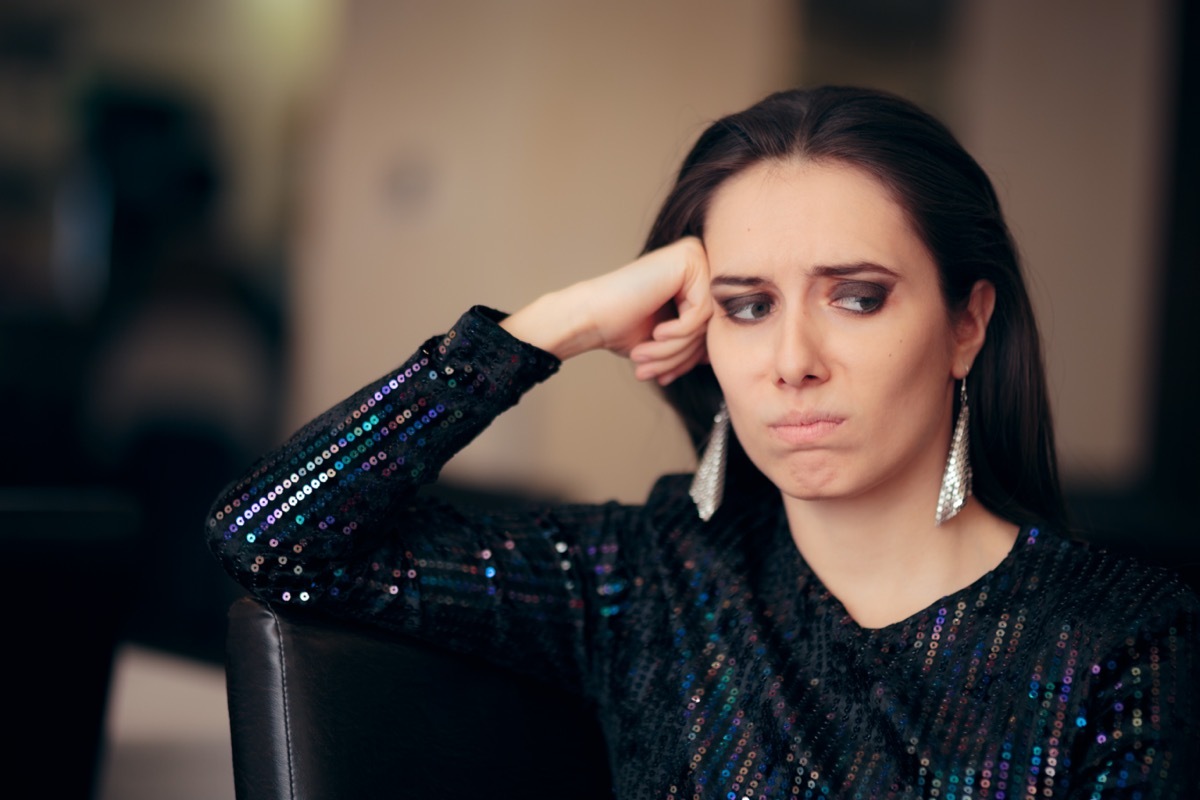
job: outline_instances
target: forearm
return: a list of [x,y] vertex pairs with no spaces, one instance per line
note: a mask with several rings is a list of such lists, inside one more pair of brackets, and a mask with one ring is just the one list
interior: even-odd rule
[[555,371],[556,358],[514,340],[496,324],[467,314],[449,335],[432,339],[399,369],[368,385],[309,424],[225,492],[214,507],[206,527],[210,544],[233,576],[267,603],[310,607],[469,652],[574,691],[587,691],[588,675],[603,660],[591,651],[585,632],[620,620],[612,612],[624,602],[625,580],[616,543],[622,533],[638,530],[638,510],[619,506],[534,506],[503,512],[462,508],[413,496],[418,485],[434,479],[443,462],[533,384]]
[[394,521],[388,515],[421,485],[434,479],[447,459],[484,429],[497,414],[514,404],[526,389],[555,371],[559,363],[551,355],[514,341],[480,311],[472,310],[445,336],[431,339],[400,367],[365,387],[305,426],[280,448],[261,459],[247,475],[232,484],[216,501],[206,524],[209,543],[234,577],[266,599],[314,601],[324,591],[318,579],[330,564],[349,559],[355,551],[381,546],[379,539]]

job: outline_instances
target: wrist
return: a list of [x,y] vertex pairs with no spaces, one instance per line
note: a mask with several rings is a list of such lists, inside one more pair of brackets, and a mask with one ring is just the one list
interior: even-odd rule
[[579,290],[581,283],[566,289],[543,295],[501,322],[501,326],[516,338],[552,354],[562,361],[601,346],[579,299],[586,293]]

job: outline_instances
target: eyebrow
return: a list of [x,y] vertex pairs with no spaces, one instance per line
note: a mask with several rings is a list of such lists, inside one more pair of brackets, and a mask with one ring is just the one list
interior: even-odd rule
[[[877,263],[864,261],[847,264],[823,265],[813,267],[807,271],[810,276],[819,278],[832,277],[845,277],[864,274],[877,274],[897,279],[901,276],[893,270]],[[755,276],[727,275],[716,275],[710,282],[710,288],[721,286],[744,287],[755,287],[770,283],[767,279]]]

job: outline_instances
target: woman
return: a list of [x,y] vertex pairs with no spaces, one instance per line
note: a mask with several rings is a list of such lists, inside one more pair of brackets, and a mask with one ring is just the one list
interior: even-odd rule
[[[1197,797],[1196,596],[1167,575],[1066,538],[1036,330],[1012,244],[988,178],[939,123],[903,100],[871,91],[829,88],[780,93],[710,126],[691,151],[638,260],[610,274],[546,295],[509,317],[477,306],[390,373],[314,420],[218,499],[208,524],[210,540],[228,569],[267,602],[313,606],[474,652],[581,693],[598,706],[619,798],[752,797]],[[704,451],[697,477],[663,477],[642,506],[558,506],[486,514],[419,500],[414,491],[499,413],[574,355],[601,347],[631,358],[638,378],[660,382]]]

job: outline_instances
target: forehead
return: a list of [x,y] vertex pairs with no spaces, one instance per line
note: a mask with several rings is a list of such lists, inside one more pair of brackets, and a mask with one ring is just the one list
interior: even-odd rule
[[714,194],[705,223],[704,244],[714,270],[754,271],[785,266],[819,266],[869,261],[893,268],[932,268],[932,260],[905,213],[888,188],[864,170],[844,163],[793,160],[762,162],[727,180]]

